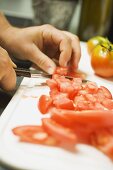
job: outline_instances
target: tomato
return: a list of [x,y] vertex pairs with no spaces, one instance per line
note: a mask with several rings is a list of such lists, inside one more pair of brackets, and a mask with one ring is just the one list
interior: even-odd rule
[[38,107],[41,113],[43,114],[47,113],[49,109],[52,105],[52,101],[51,97],[50,97],[46,95],[41,95],[38,102]]
[[110,130],[106,128],[107,129],[103,128],[105,129],[101,128],[103,129],[99,129],[92,133],[90,138],[91,140],[91,144],[100,150],[112,159],[113,159],[113,135],[110,131]]
[[46,80],[46,82],[50,89],[57,89],[58,88],[57,83],[54,79],[50,79]]
[[100,46],[100,44],[95,47],[91,55],[91,63],[92,67],[94,70],[95,74],[96,74],[102,77],[109,78],[107,77],[112,77],[113,75],[113,45],[109,43],[109,44],[107,43],[105,44],[101,44]]
[[16,135],[20,137],[20,141],[25,142],[27,142],[37,144],[52,145],[56,145],[57,143],[57,142],[52,136],[48,135],[48,134],[44,129],[42,126],[28,125],[24,125],[26,126],[19,126],[15,128],[12,129],[13,133]]
[[113,100],[107,99],[102,101],[102,105],[106,107],[107,109],[112,110],[113,110]]
[[[77,123],[87,124],[91,126],[98,127],[106,127],[113,126],[113,111],[107,110],[88,110],[76,111],[68,110],[60,109],[56,109],[53,113],[54,115],[54,112],[59,113],[62,115],[64,115],[70,122],[74,123],[79,122]],[[52,111],[51,112],[52,114]]]
[[106,98],[111,99],[112,99],[112,95],[110,91],[105,87],[104,86],[100,86],[99,91],[101,91],[101,93],[103,93]]
[[54,74],[62,75],[66,76],[68,71],[68,68],[66,67],[57,67]]
[[107,39],[101,36],[96,36],[92,38],[87,41],[87,49],[90,56],[93,50],[98,44],[104,43],[109,40],[107,40]]
[[66,98],[60,98],[56,100],[53,101],[53,105],[54,104],[56,108],[66,109],[70,110],[74,110],[74,105],[73,101],[68,98],[64,97]]
[[65,126],[71,128],[75,126],[74,122],[73,124],[71,120],[70,122],[69,119],[64,115],[59,112],[58,112],[56,108],[52,108],[51,110],[50,108],[51,119],[52,119],[56,122],[62,125],[63,126]]
[[65,146],[65,144],[67,145],[74,146],[76,143],[77,142],[77,138],[74,132],[68,128],[65,127],[57,123],[53,120],[49,118],[43,118],[42,121],[43,126],[48,133],[49,134],[52,136],[62,144],[62,142]]
[[79,70],[74,71],[76,72],[69,70],[67,74],[67,76],[73,77],[76,78],[80,78],[85,79],[86,78],[86,74],[83,72]]

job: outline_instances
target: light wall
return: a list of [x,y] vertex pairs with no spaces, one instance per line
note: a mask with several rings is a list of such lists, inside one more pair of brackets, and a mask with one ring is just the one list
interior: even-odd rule
[[32,19],[33,17],[32,5],[31,0],[0,0],[0,11],[3,11],[6,15],[15,17],[19,17],[28,19]]

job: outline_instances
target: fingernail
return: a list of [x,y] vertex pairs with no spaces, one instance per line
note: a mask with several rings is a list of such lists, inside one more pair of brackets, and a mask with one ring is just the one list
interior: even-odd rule
[[55,71],[55,69],[51,67],[49,67],[47,71],[49,74],[53,74]]
[[67,67],[67,62],[65,62],[64,65],[64,67]]
[[11,65],[12,63],[13,68],[17,68],[17,65],[13,62],[11,60]]

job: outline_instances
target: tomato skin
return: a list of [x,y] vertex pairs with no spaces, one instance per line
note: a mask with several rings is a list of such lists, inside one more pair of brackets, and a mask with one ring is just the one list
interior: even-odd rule
[[42,114],[46,114],[51,106],[52,106],[52,101],[51,97],[50,97],[46,95],[41,95],[38,102],[38,108]]
[[104,43],[109,40],[107,40],[107,39],[101,36],[96,36],[92,38],[87,41],[87,49],[90,56],[93,50],[98,44]]
[[91,62],[92,68],[93,68],[95,73],[100,76],[103,77],[112,77],[113,75],[113,51],[109,49],[112,48],[113,48],[113,47],[110,47],[112,46],[108,44],[108,47],[104,47],[103,45],[97,45],[94,49],[91,55]]

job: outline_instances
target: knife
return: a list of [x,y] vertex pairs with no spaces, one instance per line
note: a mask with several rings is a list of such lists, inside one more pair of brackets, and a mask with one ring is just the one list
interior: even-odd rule
[[50,78],[53,76],[49,74],[40,70],[34,70],[23,68],[17,68],[19,67],[13,69],[15,70],[17,76],[29,77],[34,78],[40,78],[41,77]]
[[[49,74],[43,71],[39,70],[33,70],[22,68],[14,68],[15,71],[17,76],[29,77],[34,78],[38,78],[43,77],[48,78],[52,78],[52,75]],[[69,76],[65,76],[65,78],[72,80],[74,77]],[[89,81],[90,80],[86,80],[84,79],[83,78],[82,83],[85,83]]]

